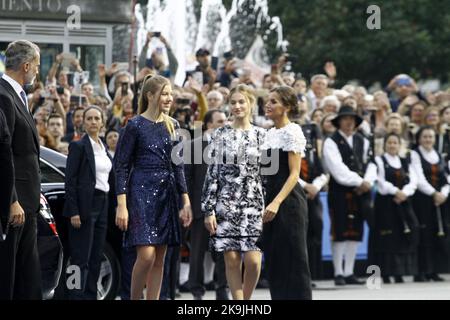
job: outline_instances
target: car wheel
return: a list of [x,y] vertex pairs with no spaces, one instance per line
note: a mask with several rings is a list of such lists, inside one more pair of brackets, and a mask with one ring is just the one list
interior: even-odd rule
[[[113,300],[117,297],[120,286],[121,276],[121,270],[119,261],[112,247],[107,243],[105,243],[104,247],[102,260],[100,268],[99,278],[97,284],[97,300]],[[69,299],[68,290],[66,286],[67,277],[67,273],[63,272],[57,289],[56,290],[54,299],[61,300],[65,300]],[[70,257],[64,261],[65,271],[70,265]]]
[[113,300],[117,297],[120,285],[120,264],[113,249],[108,243],[105,243],[103,254],[103,258],[101,264],[99,278],[97,284],[97,300]]

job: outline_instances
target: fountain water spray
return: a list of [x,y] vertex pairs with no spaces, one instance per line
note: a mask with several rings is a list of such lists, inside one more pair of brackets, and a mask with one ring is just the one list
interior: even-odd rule
[[[207,48],[214,56],[221,57],[224,52],[234,50],[239,58],[252,60],[251,64],[267,70],[269,63],[264,47],[264,42],[275,32],[277,39],[277,49],[287,51],[288,42],[283,39],[283,31],[279,17],[269,17],[267,0],[233,0],[231,8],[228,12],[223,4],[222,0],[202,0],[201,15],[198,24],[194,12],[193,0],[149,0],[146,9],[146,14],[142,14],[142,8],[137,6],[135,14],[139,25],[137,37],[137,49],[141,50],[145,41],[145,31],[160,31],[169,41],[173,51],[178,59],[178,70],[175,80],[176,84],[181,85],[185,77],[185,71],[195,68],[195,51],[200,48]],[[158,39],[152,40],[149,46],[148,57],[155,46],[160,46]],[[145,15],[147,21],[142,21]],[[259,59],[254,59],[257,55]]]

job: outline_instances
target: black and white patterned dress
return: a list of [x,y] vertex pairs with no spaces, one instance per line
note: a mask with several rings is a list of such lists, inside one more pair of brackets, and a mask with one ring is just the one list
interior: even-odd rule
[[265,129],[253,126],[248,130],[237,130],[228,125],[222,128],[217,129],[213,135],[211,143],[208,147],[208,153],[211,157],[202,192],[202,212],[206,216],[215,214],[217,221],[217,230],[210,243],[213,249],[218,252],[229,251],[238,251],[242,252],[260,250],[255,244],[262,232],[262,216],[264,209],[264,199],[260,169],[261,147],[265,137]]

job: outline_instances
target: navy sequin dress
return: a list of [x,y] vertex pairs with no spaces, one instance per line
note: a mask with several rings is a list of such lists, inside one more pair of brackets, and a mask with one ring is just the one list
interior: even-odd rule
[[[124,246],[129,247],[140,245],[167,245],[172,246],[179,245],[181,241],[179,218],[179,210],[181,206],[181,194],[187,192],[182,160],[175,164],[171,160],[172,150],[177,147],[178,160],[181,160],[182,151],[177,144],[181,142],[178,136],[172,139],[164,123],[160,122],[156,123],[142,116],[137,116],[129,121],[121,137],[115,157],[117,195],[126,194],[129,217],[128,229],[125,235]],[[175,129],[179,129],[179,124],[173,118]]]

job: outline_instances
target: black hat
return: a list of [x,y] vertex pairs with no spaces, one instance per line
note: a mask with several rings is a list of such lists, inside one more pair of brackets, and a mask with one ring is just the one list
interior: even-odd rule
[[225,52],[223,55],[224,59],[229,60],[233,59],[235,55],[234,54],[233,50],[232,50]]
[[197,50],[196,53],[196,57],[201,56],[206,56],[210,55],[210,53],[207,49],[201,48]]
[[339,129],[339,121],[342,117],[347,116],[353,116],[355,119],[356,124],[355,127],[356,128],[363,122],[363,118],[357,114],[353,107],[345,105],[340,107],[339,111],[336,117],[333,119],[331,121],[334,126]]

